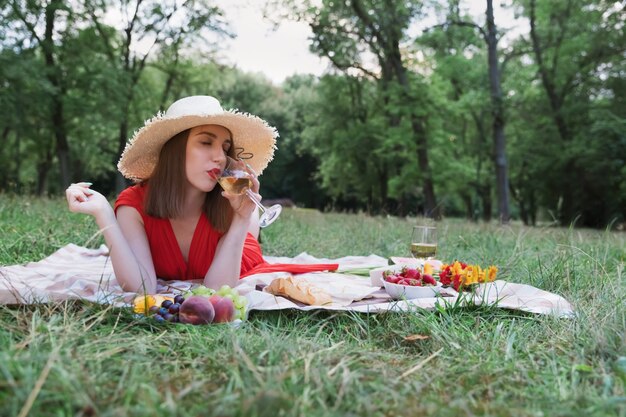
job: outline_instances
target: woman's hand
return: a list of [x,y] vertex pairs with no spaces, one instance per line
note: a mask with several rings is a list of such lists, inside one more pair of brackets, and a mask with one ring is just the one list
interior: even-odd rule
[[77,213],[81,213],[91,215],[97,219],[101,218],[112,211],[111,206],[106,198],[98,192],[89,188],[92,183],[83,182],[72,184],[66,189],[66,196],[68,203],[69,211]]

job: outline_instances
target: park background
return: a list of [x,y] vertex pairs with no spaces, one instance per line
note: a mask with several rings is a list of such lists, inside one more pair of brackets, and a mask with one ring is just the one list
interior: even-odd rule
[[219,97],[224,107],[257,114],[279,129],[280,135],[275,159],[262,177],[262,193],[266,199],[289,198],[299,207],[378,214],[462,217],[474,220],[519,220],[531,226],[539,223],[617,228],[626,219],[626,139],[624,3],[620,2],[579,0],[512,0],[499,2],[419,1],[252,1],[238,5],[254,9],[259,22],[277,27],[297,23],[311,28],[307,47],[327,65],[320,74],[297,73],[278,82],[258,72],[241,70],[229,54],[229,39],[237,35],[220,7],[209,1],[61,1],[29,2],[9,0],[0,8],[0,130],[0,190],[5,193],[59,196],[71,181],[86,180],[113,198],[126,184],[117,172],[116,163],[129,137],[144,121],[182,96],[205,93]]

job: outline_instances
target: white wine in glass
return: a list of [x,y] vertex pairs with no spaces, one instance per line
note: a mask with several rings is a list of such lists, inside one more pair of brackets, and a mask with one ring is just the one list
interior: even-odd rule
[[425,259],[431,259],[436,256],[437,248],[437,241],[436,226],[414,226],[410,246],[411,253],[414,258]]
[[246,177],[223,176],[218,179],[218,181],[224,190],[232,194],[238,194],[236,195],[244,194],[247,189],[251,188],[252,182],[250,178]]
[[252,186],[252,179],[251,174],[247,171],[243,162],[227,157],[227,162],[226,167],[217,180],[224,190],[233,194],[246,194],[255,204],[261,212],[259,220],[259,225],[263,228],[268,226],[277,219],[282,210],[282,206],[278,204],[268,207],[263,206],[250,189]]

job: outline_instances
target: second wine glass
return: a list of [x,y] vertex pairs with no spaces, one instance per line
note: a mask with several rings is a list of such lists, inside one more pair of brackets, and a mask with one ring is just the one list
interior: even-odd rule
[[217,180],[224,190],[232,194],[246,194],[255,204],[261,212],[259,223],[260,227],[264,228],[268,226],[276,220],[282,211],[282,206],[278,204],[267,207],[261,204],[254,194],[250,189],[252,185],[252,178],[250,173],[246,170],[246,166],[242,161],[236,160],[228,156],[226,166]]
[[435,257],[437,250],[437,230],[435,226],[414,226],[411,241],[410,250],[413,257],[420,259],[432,259]]

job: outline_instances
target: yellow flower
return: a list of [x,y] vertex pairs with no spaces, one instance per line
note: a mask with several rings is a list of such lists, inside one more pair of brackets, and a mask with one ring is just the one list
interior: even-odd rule
[[486,272],[485,270],[480,269],[480,271],[478,275],[478,281],[479,283],[483,283],[485,282]]
[[465,270],[465,275],[464,284],[466,285],[470,285],[474,284],[478,282],[478,277],[480,269],[481,268],[476,265],[468,265]]
[[451,268],[452,274],[454,275],[458,275],[456,274],[463,276],[464,273],[460,262],[459,261],[455,261]]
[[495,280],[496,278],[497,273],[498,269],[496,266],[492,265],[490,266],[489,267],[487,273],[487,280],[490,282]]

